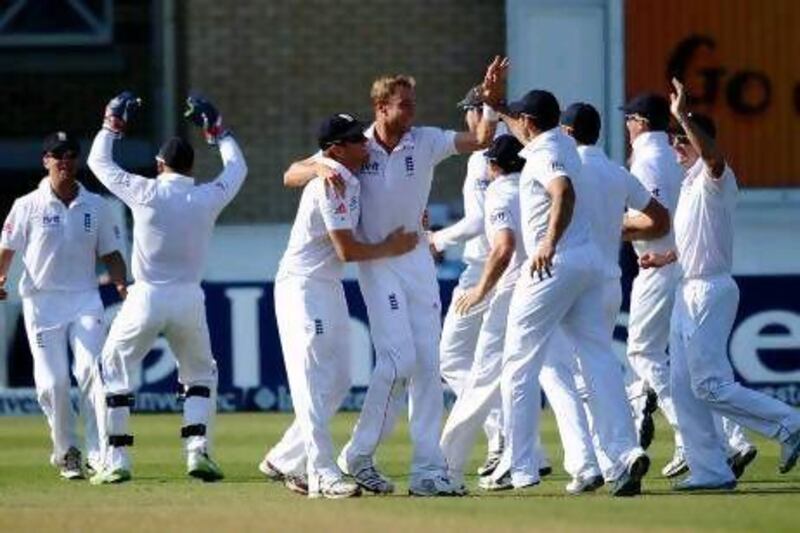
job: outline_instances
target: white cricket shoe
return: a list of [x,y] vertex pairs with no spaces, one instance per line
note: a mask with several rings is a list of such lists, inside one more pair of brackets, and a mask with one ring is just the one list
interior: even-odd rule
[[61,477],[68,480],[80,480],[85,479],[82,463],[82,456],[80,450],[74,447],[70,447],[62,459],[58,463],[59,472]]
[[742,476],[748,466],[757,457],[757,449],[753,444],[749,444],[728,458],[728,462],[734,475],[737,480]]
[[320,498],[333,499],[341,499],[361,496],[362,492],[358,484],[340,478],[321,482],[319,488],[308,492],[308,497],[314,499]]
[[568,494],[577,495],[587,492],[593,492],[604,485],[604,478],[598,474],[591,476],[579,476],[575,477],[566,485],[565,489]]
[[499,464],[504,451],[501,449],[496,451],[489,451],[483,464],[477,468],[477,472],[479,476],[488,476],[492,474]]
[[685,473],[689,470],[682,447],[676,447],[674,453],[673,458],[663,467],[661,472],[664,477],[669,478],[673,478],[681,475]]
[[408,491],[409,496],[430,497],[463,496],[467,494],[466,488],[463,484],[457,484],[451,481],[449,477],[440,474],[429,477],[423,477],[411,480]]
[[779,472],[782,474],[788,473],[796,464],[800,455],[800,429],[791,435],[788,439],[781,444],[781,448],[779,468]]
[[275,466],[265,457],[259,464],[258,467],[259,471],[270,481],[283,481],[286,476],[284,472],[283,472]]
[[393,482],[387,477],[378,471],[370,458],[364,458],[351,464],[347,461],[344,449],[337,460],[337,465],[344,474],[351,476],[360,487],[369,492],[380,495],[390,494],[394,492],[395,486]]
[[220,468],[209,456],[203,449],[189,452],[187,459],[187,475],[201,480],[205,482],[215,482],[223,479],[224,475]]

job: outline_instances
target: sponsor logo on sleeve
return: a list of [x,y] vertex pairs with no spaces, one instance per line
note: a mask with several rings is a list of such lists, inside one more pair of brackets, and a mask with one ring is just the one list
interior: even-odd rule
[[91,232],[92,224],[92,220],[91,213],[86,212],[88,213],[84,213],[84,222],[83,220],[84,231],[87,233]]
[[559,172],[564,172],[565,170],[565,166],[562,161],[555,160],[557,161],[551,161],[550,164],[550,171],[554,173]]
[[390,293],[388,297],[389,305],[391,310],[394,311],[398,311],[399,309],[399,302],[397,297],[395,293]]
[[413,177],[415,168],[413,156],[409,155],[405,157],[405,167],[406,177]]
[[508,222],[508,216],[506,211],[502,210],[497,210],[492,212],[490,216],[490,223],[494,225],[502,224]]

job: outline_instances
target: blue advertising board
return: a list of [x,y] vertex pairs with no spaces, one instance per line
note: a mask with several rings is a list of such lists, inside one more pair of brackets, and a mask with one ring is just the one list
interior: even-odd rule
[[[286,411],[292,409],[276,323],[272,282],[256,283],[205,283],[207,313],[213,348],[219,371],[219,407],[221,411],[256,410]],[[800,276],[745,276],[737,278],[741,291],[740,307],[729,344],[730,358],[738,380],[750,387],[761,390],[794,405],[800,405],[800,298]],[[137,411],[175,411],[181,409],[176,397],[177,381],[174,358],[165,340],[160,338],[138,372]],[[356,281],[346,281],[345,286],[352,326],[350,364],[353,388],[344,405],[345,409],[359,409],[373,364],[373,354],[369,336],[366,310]],[[24,388],[0,390],[0,414],[34,412],[39,408],[31,398],[32,376],[30,370],[24,328],[18,326],[10,373],[12,386]],[[103,294],[110,320],[119,305],[113,289],[103,287]],[[627,314],[623,310],[615,336],[618,352],[625,342]],[[441,280],[440,285],[444,310],[448,307],[455,280]]]

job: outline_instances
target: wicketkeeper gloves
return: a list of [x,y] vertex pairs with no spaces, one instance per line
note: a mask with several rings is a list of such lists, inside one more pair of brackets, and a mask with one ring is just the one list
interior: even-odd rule
[[118,135],[122,134],[128,122],[142,105],[142,100],[136,96],[130,91],[126,90],[110,100],[105,109],[104,122],[103,127]]
[[186,100],[187,106],[184,116],[194,124],[202,128],[207,143],[212,146],[217,144],[218,140],[230,134],[228,130],[224,128],[222,121],[222,117],[212,103],[204,97],[196,93],[192,93]]

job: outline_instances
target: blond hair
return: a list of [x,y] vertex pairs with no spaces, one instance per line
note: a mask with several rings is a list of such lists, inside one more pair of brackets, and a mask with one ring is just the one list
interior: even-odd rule
[[406,75],[399,74],[397,75],[388,75],[379,77],[373,82],[370,94],[373,104],[384,103],[394,94],[398,87],[405,87],[410,89],[414,89],[416,83],[413,77]]

